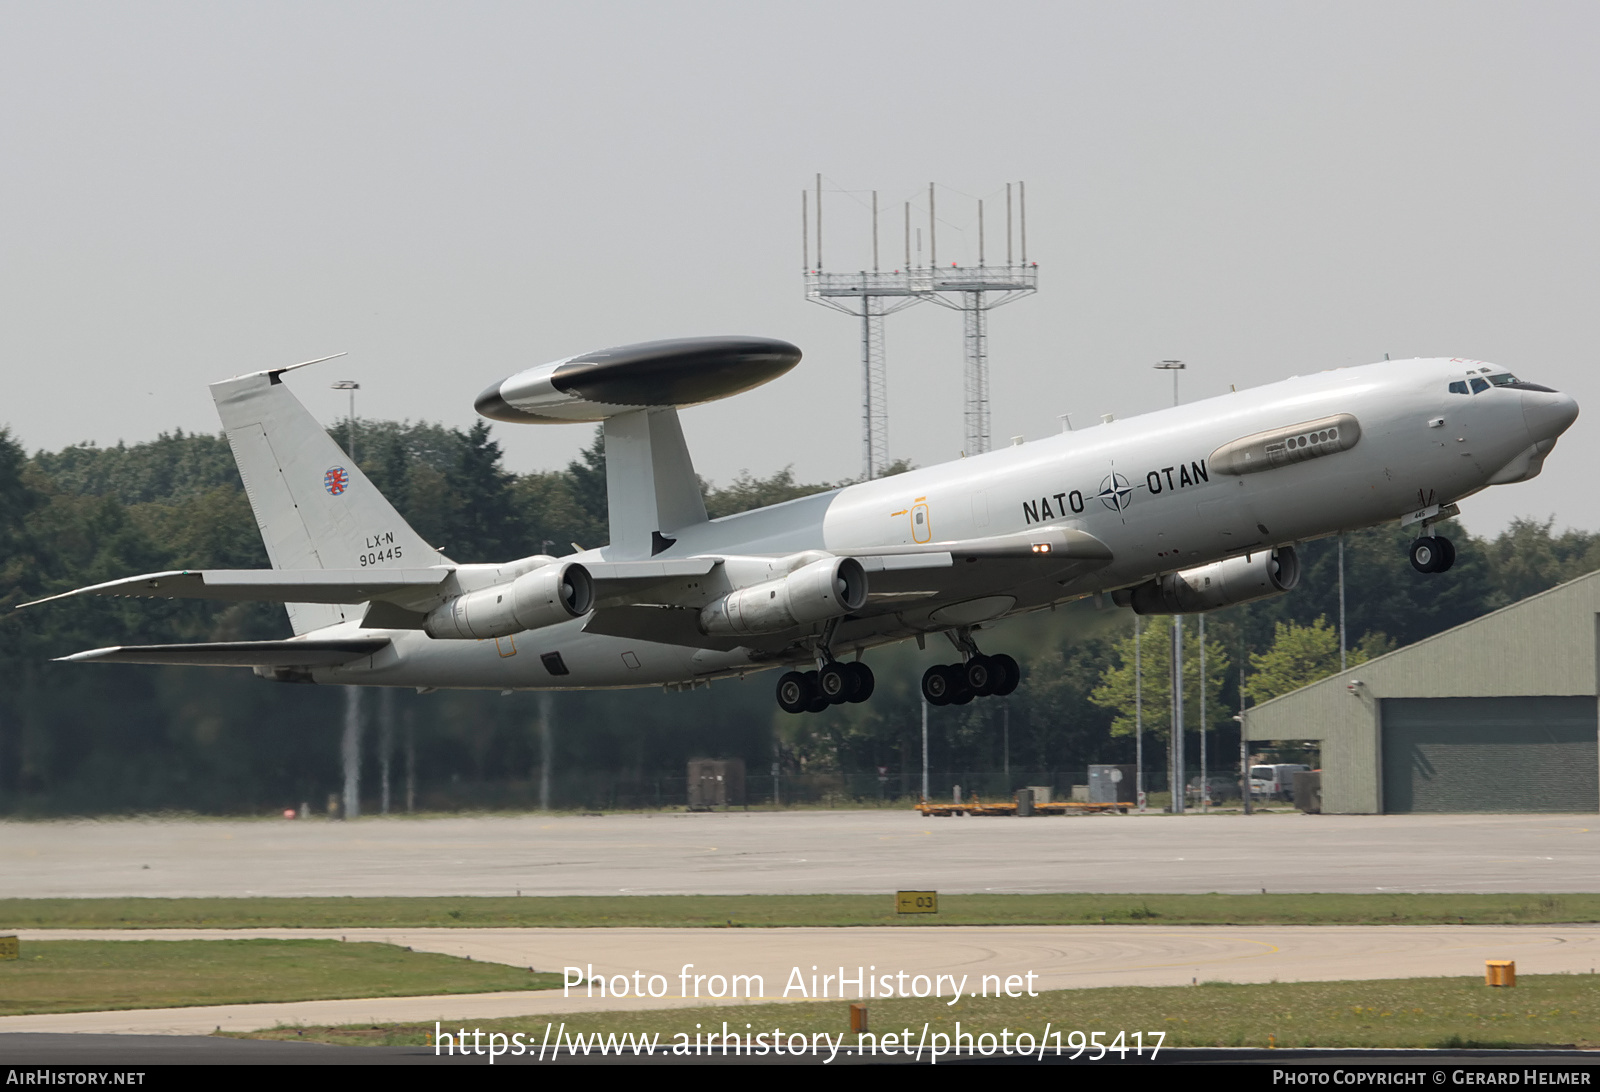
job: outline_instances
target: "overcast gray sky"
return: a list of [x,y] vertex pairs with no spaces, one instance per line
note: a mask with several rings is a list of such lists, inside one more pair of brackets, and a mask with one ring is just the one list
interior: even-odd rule
[[[0,417],[31,450],[217,428],[205,384],[232,374],[348,350],[347,359],[298,373],[293,386],[325,421],[344,412],[332,380],[360,381],[359,414],[470,424],[474,395],[515,370],[596,347],[668,336],[741,332],[792,339],[807,355],[794,373],[754,393],[684,413],[699,471],[716,481],[793,466],[802,479],[853,477],[860,468],[857,325],[802,298],[799,201],[817,170],[825,176],[829,267],[843,270],[870,260],[865,205],[874,188],[887,209],[939,182],[940,259],[975,261],[975,202],[1028,182],[1029,257],[1040,262],[1040,293],[991,315],[995,438],[1056,432],[1058,413],[1135,415],[1171,400],[1157,359],[1185,359],[1184,400],[1393,354],[1480,357],[1575,394],[1585,412],[1534,483],[1493,489],[1463,505],[1469,528],[1490,533],[1519,513],[1600,529],[1600,502],[1589,469],[1600,455],[1600,377],[1595,367],[1600,6],[1590,3],[807,3],[9,4],[0,7],[0,354],[7,382]],[[960,316],[925,304],[888,320],[890,452],[925,465],[953,458],[962,444]],[[592,438],[589,426],[494,426],[513,470],[561,466]],[[886,214],[882,246],[900,252],[899,217]]]

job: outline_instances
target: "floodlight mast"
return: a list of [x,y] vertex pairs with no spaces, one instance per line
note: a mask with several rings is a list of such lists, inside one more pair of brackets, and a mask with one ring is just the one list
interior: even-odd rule
[[802,191],[802,234],[807,298],[862,319],[861,350],[863,377],[863,475],[869,479],[877,477],[888,463],[887,410],[883,317],[926,300],[963,313],[965,354],[964,385],[965,454],[979,454],[991,447],[987,345],[987,311],[1037,291],[1037,262],[1030,266],[1026,259],[1026,221],[1022,186],[1019,182],[1021,263],[1012,262],[1013,245],[1011,184],[1007,183],[1006,265],[989,266],[985,264],[983,202],[979,200],[979,261],[977,267],[938,268],[936,253],[936,189],[931,183],[928,190],[929,246],[927,265],[921,264],[920,237],[916,265],[912,257],[910,202],[904,204],[905,265],[889,273],[879,267],[878,194],[871,192],[873,269],[850,274],[825,273],[822,256],[822,177],[818,173],[815,185],[815,264],[811,259],[808,209],[813,199]]
[[[1181,815],[1185,810],[1186,775],[1184,759],[1183,653],[1183,615],[1177,614],[1173,616],[1172,637],[1172,720],[1169,744],[1169,772],[1171,799],[1170,812]],[[1172,372],[1174,387],[1174,407],[1179,404],[1178,378],[1180,372],[1187,368],[1182,360],[1166,359],[1155,364],[1154,369]],[[1202,676],[1202,710],[1204,681]],[[1202,733],[1202,752],[1205,745]],[[1202,780],[1202,798],[1205,791]],[[1202,669],[1204,660],[1202,649]]]

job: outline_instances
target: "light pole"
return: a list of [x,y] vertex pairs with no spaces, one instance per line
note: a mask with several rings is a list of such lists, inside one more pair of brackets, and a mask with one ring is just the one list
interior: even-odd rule
[[1340,535],[1338,539],[1338,576],[1339,598],[1339,630],[1340,672],[1346,671],[1347,663],[1345,617],[1345,593],[1344,536]]
[[360,384],[350,380],[340,380],[331,384],[331,389],[349,391],[349,399],[347,451],[352,463],[356,462],[355,424],[354,403],[354,392],[360,389]]
[[[1169,759],[1171,798],[1170,811],[1174,814],[1184,813],[1186,784],[1183,757],[1183,631],[1182,614],[1174,615],[1172,639],[1172,718]],[[1179,404],[1178,380],[1179,372],[1187,368],[1182,360],[1162,360],[1153,366],[1158,370],[1171,371],[1173,378],[1174,407]]]
[[1142,734],[1142,680],[1141,631],[1139,615],[1134,614],[1135,698],[1136,773],[1136,800],[1139,810],[1143,813],[1146,802],[1143,777]]
[[[341,751],[344,780],[341,817],[347,819],[360,818],[360,776],[362,709],[362,694],[359,687],[349,685],[346,689],[345,716]],[[354,471],[356,461],[354,392],[360,388],[358,383],[350,380],[341,380],[331,384],[331,389],[349,391],[347,451]],[[383,812],[387,813],[387,751],[385,751]]]
[[1178,360],[1163,360],[1153,366],[1158,370],[1172,371],[1173,375],[1174,406],[1179,405],[1178,378],[1178,372],[1186,369],[1185,362]]
[[1207,755],[1207,747],[1206,690],[1207,686],[1206,665],[1205,616],[1202,612],[1197,619],[1199,652],[1199,682],[1200,790],[1199,800],[1203,812],[1209,811],[1210,806]]

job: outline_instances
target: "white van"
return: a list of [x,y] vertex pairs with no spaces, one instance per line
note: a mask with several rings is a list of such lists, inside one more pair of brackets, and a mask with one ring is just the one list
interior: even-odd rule
[[1273,765],[1255,765],[1250,768],[1251,795],[1258,797],[1278,797],[1288,800],[1293,800],[1293,776],[1295,772],[1310,771],[1311,767],[1304,764],[1277,764]]

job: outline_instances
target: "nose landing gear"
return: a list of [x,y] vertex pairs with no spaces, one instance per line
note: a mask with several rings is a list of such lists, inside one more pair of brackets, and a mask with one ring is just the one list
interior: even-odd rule
[[1413,541],[1409,548],[1409,559],[1414,569],[1420,573],[1440,573],[1451,569],[1456,557],[1456,551],[1450,540],[1430,533]]

